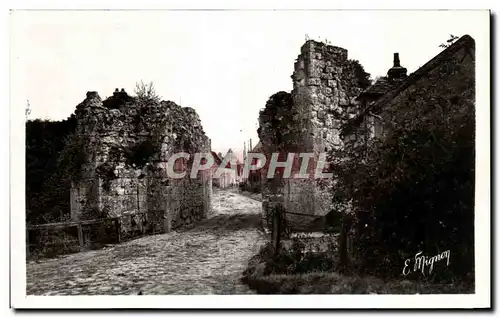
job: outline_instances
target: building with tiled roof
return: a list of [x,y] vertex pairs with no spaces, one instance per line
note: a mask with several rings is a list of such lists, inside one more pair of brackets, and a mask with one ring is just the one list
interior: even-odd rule
[[[400,65],[398,52],[394,54],[394,65],[388,72],[387,76],[380,79],[360,94],[356,99],[361,102],[361,112],[344,126],[342,133],[345,137],[351,135],[360,127],[367,128],[372,137],[381,135],[383,131],[382,123],[378,119],[377,114],[386,109],[400,97],[402,93],[415,90],[418,88],[429,87],[436,84],[434,77],[439,81],[446,81],[459,74],[446,71],[441,72],[441,69],[460,69],[465,68],[474,63],[474,50],[475,46],[474,39],[467,35],[464,36],[430,60],[416,71],[408,76],[406,74],[407,70]],[[476,74],[467,74],[467,76],[473,76]]]

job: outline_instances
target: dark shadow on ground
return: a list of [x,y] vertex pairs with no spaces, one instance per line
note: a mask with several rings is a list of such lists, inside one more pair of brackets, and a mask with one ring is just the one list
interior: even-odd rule
[[224,215],[219,215],[202,221],[196,224],[196,227],[190,229],[180,230],[181,231],[197,232],[210,230],[216,232],[222,231],[227,232],[242,230],[247,229],[253,229],[261,227],[261,217],[259,214],[255,214],[237,213],[238,214]]

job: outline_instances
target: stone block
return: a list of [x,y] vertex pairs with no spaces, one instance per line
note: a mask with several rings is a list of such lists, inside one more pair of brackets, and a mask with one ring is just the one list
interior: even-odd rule
[[317,112],[317,115],[318,119],[323,120],[326,118],[326,112],[324,110],[320,110],[322,111]]
[[330,73],[321,73],[320,76],[321,80],[322,79],[330,80],[333,79],[333,75]]
[[321,89],[321,93],[325,95],[326,96],[330,96],[332,94],[333,90],[329,87],[322,87]]
[[309,80],[308,78],[307,85],[312,86],[320,86],[321,82],[322,81],[318,78],[310,78]]

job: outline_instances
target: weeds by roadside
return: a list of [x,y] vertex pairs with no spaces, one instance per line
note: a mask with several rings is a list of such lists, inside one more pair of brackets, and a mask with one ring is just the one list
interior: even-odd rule
[[261,247],[259,253],[250,259],[247,269],[244,271],[242,281],[259,294],[463,294],[474,293],[474,285],[468,282],[459,281],[449,284],[438,284],[402,279],[383,279],[372,276],[361,276],[354,273],[338,273],[338,260],[328,253],[304,253],[299,240],[295,240],[290,249],[285,248],[276,256],[271,244],[267,243]]

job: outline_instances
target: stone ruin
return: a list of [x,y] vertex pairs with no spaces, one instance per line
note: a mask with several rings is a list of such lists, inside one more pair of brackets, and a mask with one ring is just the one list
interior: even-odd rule
[[[340,131],[340,121],[351,113],[360,103],[355,99],[362,91],[355,72],[355,66],[352,61],[347,59],[347,50],[312,40],[308,40],[301,48],[301,53],[296,60],[294,72],[292,76],[293,88],[291,95],[292,101],[290,111],[293,115],[284,126],[289,131],[279,132],[291,136],[279,151],[299,153],[313,153],[317,159],[320,153],[324,153],[335,147],[341,146]],[[286,179],[275,189],[271,190],[270,180],[265,177],[267,169],[262,169],[263,195],[263,206],[264,214],[268,213],[277,204],[283,204],[285,209],[289,212],[322,216],[330,211],[330,198],[326,187],[319,186],[314,177],[316,162],[311,160],[307,172],[311,177],[307,179]],[[272,139],[276,133],[273,129],[271,124],[262,111],[259,119],[260,127],[259,135],[266,155],[270,159],[269,154],[278,150]],[[299,159],[296,155],[292,173],[298,172]]]
[[117,91],[103,102],[96,92],[88,92],[86,99],[76,107],[77,127],[73,142],[78,148],[83,157],[77,167],[71,190],[71,216],[73,220],[93,219],[107,217],[121,217],[123,232],[131,231],[133,227],[147,227],[157,232],[167,232],[175,228],[206,218],[210,212],[210,202],[212,190],[212,180],[211,171],[201,171],[196,179],[189,178],[192,159],[188,160],[178,159],[174,168],[188,171],[183,179],[171,179],[167,174],[167,162],[172,154],[182,152],[193,154],[197,152],[211,152],[211,141],[204,133],[199,117],[193,108],[180,106],[170,101],[157,102],[129,96],[124,90]]

